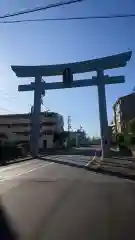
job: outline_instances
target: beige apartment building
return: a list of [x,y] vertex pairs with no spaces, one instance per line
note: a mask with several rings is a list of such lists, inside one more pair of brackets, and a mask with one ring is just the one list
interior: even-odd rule
[[[31,120],[31,115],[32,114],[29,113],[25,114],[18,114],[0,115],[0,143],[7,142],[28,143],[30,142],[31,132],[31,125],[32,127]],[[40,148],[51,148],[55,147],[53,139],[55,134],[59,134],[63,132],[64,130],[64,122],[63,118],[60,114],[52,112],[42,112],[40,115],[40,135],[39,144]]]
[[113,119],[114,117],[113,124],[113,132],[116,133],[120,133],[128,131],[128,129],[129,121],[135,117],[135,93],[133,93],[119,98],[115,103],[113,106]]

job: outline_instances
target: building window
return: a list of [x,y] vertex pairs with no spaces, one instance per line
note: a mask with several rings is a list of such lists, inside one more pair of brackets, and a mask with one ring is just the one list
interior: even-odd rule
[[54,122],[43,122],[42,121],[41,126],[53,126],[57,124]]
[[26,127],[30,125],[27,123],[15,123],[7,124],[1,123],[3,124],[0,124],[1,127],[9,127],[7,128],[16,127],[21,127],[23,126]]
[[27,123],[13,123],[12,126],[15,127],[28,127],[30,125]]
[[25,133],[22,135],[27,136],[30,134],[28,132],[23,132]]
[[45,116],[50,117],[54,117],[58,115],[57,113],[51,112],[44,112],[44,116],[47,117]]
[[42,134],[43,135],[52,135],[53,133],[53,131],[51,130],[45,130],[47,131],[43,131]]
[[30,133],[31,132],[26,131],[22,132],[12,132],[18,135],[28,136]]
[[0,127],[8,127],[9,124],[0,124]]

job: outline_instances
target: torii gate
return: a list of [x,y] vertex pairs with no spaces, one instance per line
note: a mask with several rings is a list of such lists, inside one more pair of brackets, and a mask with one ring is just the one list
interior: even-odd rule
[[[103,158],[109,156],[110,145],[109,141],[107,111],[106,104],[105,85],[108,84],[124,83],[125,81],[124,76],[119,76],[109,77],[108,75],[104,75],[104,70],[122,67],[125,67],[128,61],[130,60],[132,53],[131,51],[102,58],[87,61],[72,63],[52,65],[38,66],[10,66],[15,73],[17,77],[34,77],[36,81],[26,85],[18,85],[18,91],[34,91],[34,104],[32,118],[32,133],[31,137],[32,151],[32,156],[37,158],[39,149],[40,124],[41,97],[42,94],[47,90],[59,89],[80,87],[97,86],[98,92],[99,111],[101,139],[102,155]],[[90,79],[79,80],[73,81],[73,74],[80,73],[91,72],[96,70],[97,76]],[[63,75],[63,82],[57,82],[47,83],[44,81],[42,81],[42,76],[57,76],[59,75]]]

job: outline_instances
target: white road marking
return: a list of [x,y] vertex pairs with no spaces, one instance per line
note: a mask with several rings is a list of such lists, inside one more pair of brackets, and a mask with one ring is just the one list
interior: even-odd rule
[[38,165],[38,167],[33,168],[27,171],[26,171],[16,174],[13,176],[12,177],[8,176],[2,177],[4,178],[0,180],[0,182],[3,182],[7,180],[11,180],[19,176],[24,175],[39,169],[43,167],[47,167],[49,165],[54,164],[52,162],[47,164]]
[[95,160],[96,156],[95,156],[84,166],[89,166],[89,164],[93,162]]
[[[32,159],[32,161],[30,160],[31,161],[27,160],[30,162],[20,163],[22,164],[16,163],[13,164],[20,164],[15,166],[16,165],[14,165],[0,168],[0,172],[7,171],[5,170],[9,170],[12,169],[10,170],[14,169],[27,165],[32,163],[33,161]],[[35,161],[37,160],[33,160]]]

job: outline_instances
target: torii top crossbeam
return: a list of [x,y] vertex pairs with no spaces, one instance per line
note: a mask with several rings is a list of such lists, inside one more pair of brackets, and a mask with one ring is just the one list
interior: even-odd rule
[[70,68],[72,73],[82,73],[86,72],[97,71],[101,69],[105,70],[110,69],[122,67],[125,67],[128,61],[130,60],[132,53],[131,51],[127,52],[101,58],[96,59],[80,62],[71,63],[63,64],[50,65],[30,66],[11,66],[12,70],[16,73],[16,76],[21,77],[26,77],[45,76],[53,76],[62,75],[64,70],[67,68]]

